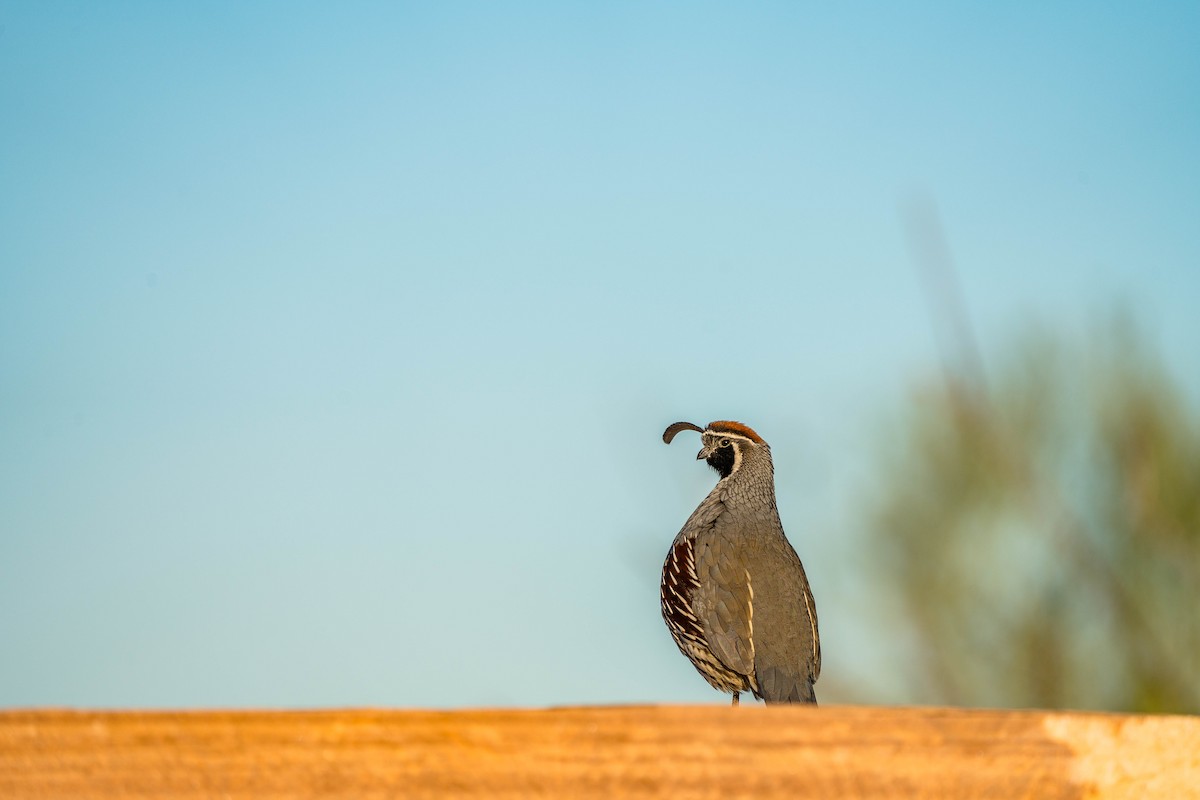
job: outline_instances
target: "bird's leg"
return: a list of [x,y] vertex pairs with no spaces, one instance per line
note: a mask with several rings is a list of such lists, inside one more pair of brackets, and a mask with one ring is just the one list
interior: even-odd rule
[[739,692],[734,691],[732,697],[732,706],[739,706]]

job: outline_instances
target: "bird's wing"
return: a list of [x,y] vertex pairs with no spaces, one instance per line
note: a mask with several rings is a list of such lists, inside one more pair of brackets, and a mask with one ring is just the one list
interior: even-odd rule
[[800,560],[790,545],[781,540],[775,577],[783,582],[769,589],[778,603],[772,607],[763,605],[761,617],[764,627],[777,634],[769,638],[760,637],[756,651],[756,673],[760,695],[767,703],[817,703],[813,686],[820,673],[821,655],[816,613],[812,594]]
[[696,595],[696,613],[704,627],[710,649],[729,670],[745,676],[755,683],[753,628],[753,590],[746,566],[739,550],[721,535],[718,518],[711,535],[699,537],[696,543],[694,557],[699,584]]

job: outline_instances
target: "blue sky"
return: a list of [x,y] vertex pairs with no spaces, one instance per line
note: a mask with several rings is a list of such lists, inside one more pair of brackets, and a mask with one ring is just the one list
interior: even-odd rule
[[672,537],[714,480],[686,447],[665,448],[658,436],[670,421],[739,418],[773,443],[783,520],[815,587],[825,649],[822,700],[904,700],[869,682],[872,627],[855,601],[854,516],[881,422],[939,362],[938,343],[901,221],[912,203],[934,203],[957,266],[964,302],[986,355],[1037,321],[1076,332],[1113,307],[1128,308],[1196,398],[1200,341],[1200,9],[1194,4],[695,4],[173,4],[116,2],[0,5],[0,641],[0,705],[184,706],[465,705],[721,701],[675,650],[657,613],[658,567]]

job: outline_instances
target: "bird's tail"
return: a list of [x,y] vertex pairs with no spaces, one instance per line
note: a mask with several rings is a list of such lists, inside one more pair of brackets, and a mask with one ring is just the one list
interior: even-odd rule
[[758,671],[757,677],[758,687],[758,695],[768,704],[780,703],[817,704],[813,680],[804,678],[778,667],[770,667]]

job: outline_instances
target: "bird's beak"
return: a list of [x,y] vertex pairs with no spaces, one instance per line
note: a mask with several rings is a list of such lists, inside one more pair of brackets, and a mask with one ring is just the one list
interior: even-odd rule
[[712,448],[709,446],[704,446],[698,453],[696,457],[697,460],[704,460],[708,458],[712,453]]

